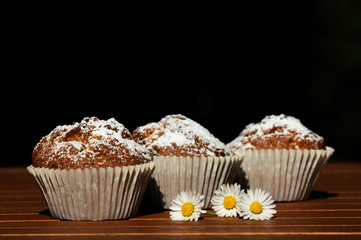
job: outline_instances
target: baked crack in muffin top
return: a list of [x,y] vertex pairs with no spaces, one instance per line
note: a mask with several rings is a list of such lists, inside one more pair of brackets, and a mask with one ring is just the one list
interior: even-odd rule
[[165,156],[201,157],[214,156],[218,157],[223,156],[231,156],[235,154],[223,143],[219,139],[215,137],[205,128],[196,122],[182,115],[178,114],[176,115],[169,115],[163,118],[158,122],[150,123],[144,126],[139,127],[133,132],[133,136],[136,141],[141,144],[144,144],[147,149],[152,150],[154,155]]
[[152,161],[152,154],[141,145],[135,142],[130,132],[120,123],[113,118],[106,120],[100,120],[94,116],[89,118],[85,118],[79,123],[75,123],[71,125],[58,126],[46,136],[41,139],[34,149],[32,156],[32,165],[36,167],[55,168],[64,169],[112,167],[134,165]]
[[325,150],[326,148],[325,142],[323,138],[310,130],[303,125],[302,124],[299,119],[282,114],[277,116],[276,115],[266,116],[260,123],[252,123],[246,126],[239,136],[227,145],[234,151],[241,149],[301,149],[299,150],[308,149],[321,149]]

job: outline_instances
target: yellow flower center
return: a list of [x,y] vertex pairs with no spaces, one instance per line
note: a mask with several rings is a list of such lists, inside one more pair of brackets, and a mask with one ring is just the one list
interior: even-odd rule
[[250,205],[250,209],[252,213],[257,214],[259,214],[263,211],[263,207],[262,206],[259,202],[256,201],[254,202]]
[[236,205],[236,199],[232,196],[228,196],[224,198],[223,203],[224,207],[229,210],[234,208]]
[[184,203],[181,209],[181,211],[183,215],[183,216],[188,217],[192,215],[194,211],[194,206],[191,202],[187,202],[185,203]]

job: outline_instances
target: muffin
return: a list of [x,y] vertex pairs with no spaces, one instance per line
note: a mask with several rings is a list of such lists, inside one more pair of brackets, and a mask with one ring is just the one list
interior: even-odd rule
[[41,189],[49,207],[50,212],[53,217],[66,220],[98,220],[121,219],[132,217],[137,213],[141,200],[154,168],[153,158],[151,153],[143,146],[135,142],[130,132],[121,124],[113,118],[105,121],[95,117],[85,118],[79,123],[57,127],[41,140],[34,149],[32,156],[32,165],[28,167],[29,172],[34,175]]
[[299,120],[293,117],[282,114],[278,116],[273,115],[267,116],[260,122],[255,124],[254,123],[248,124],[238,137],[227,145],[234,151],[241,149],[301,149],[299,150],[308,149],[321,149],[326,150],[325,142],[323,138],[305,127]]
[[237,181],[243,185],[252,188],[261,188],[271,193],[275,201],[295,201],[307,199],[321,170],[334,151],[331,147],[326,147],[324,138],[305,127],[299,120],[293,117],[282,114],[267,116],[260,122],[247,125],[237,138],[226,145],[237,154],[242,154],[246,157],[242,163],[241,168],[237,176]]
[[153,122],[137,128],[133,133],[134,140],[143,145],[154,154],[154,160],[156,167],[149,185],[149,190],[147,196],[153,207],[169,208],[174,197],[182,191],[191,191],[199,193],[205,196],[205,203],[204,208],[210,208],[211,204],[210,200],[214,192],[220,185],[233,181],[243,158],[236,155],[223,143],[202,126],[194,121],[182,115],[167,115],[158,122]]

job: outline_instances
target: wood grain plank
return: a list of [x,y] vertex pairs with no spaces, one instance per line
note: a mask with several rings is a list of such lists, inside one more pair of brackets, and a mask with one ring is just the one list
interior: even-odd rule
[[110,240],[108,239],[127,240],[131,239],[134,240],[144,240],[144,238],[151,240],[166,240],[173,239],[171,240],[186,239],[195,239],[193,240],[202,239],[217,240],[221,239],[234,240],[238,239],[257,240],[266,240],[270,239],[285,240],[293,239],[294,240],[305,240],[303,239],[312,240],[346,240],[359,240],[361,236],[357,235],[334,235],[326,233],[327,234],[309,235],[305,236],[305,235],[294,233],[296,234],[260,235],[256,235],[249,233],[251,234],[241,236],[229,235],[222,236],[216,235],[210,235],[204,236],[200,234],[198,235],[186,236],[180,235],[182,234],[172,236],[166,235],[158,235],[154,236],[150,235],[124,235],[108,236],[104,235],[88,236],[90,235],[84,236],[80,235],[74,236],[64,236],[60,235],[52,236],[47,235],[45,236],[18,235],[6,236],[2,236],[1,240],[2,239],[7,240],[24,240],[22,239],[31,240],[37,240],[41,239],[54,240],[74,239],[81,240]]
[[[330,218],[345,218],[349,217],[354,218],[361,218],[361,211],[359,210],[356,211],[352,210],[343,210],[337,211],[323,211],[315,210],[303,211],[299,211],[279,210],[272,221],[279,218],[285,218],[289,219],[296,218],[296,219],[313,218],[325,219]],[[17,219],[19,220],[22,215],[26,216],[28,220],[30,215],[35,219],[40,218],[37,216],[50,218],[52,217],[46,214],[50,214],[46,210],[37,212],[36,211],[22,212],[18,212],[13,209],[11,213],[9,208],[9,211],[5,213],[0,213],[0,219],[4,220],[7,219]],[[165,211],[165,214],[161,213],[150,214],[143,215],[139,215],[134,218],[132,218],[128,221],[136,221],[145,220],[149,221],[154,220],[162,220],[169,221],[169,213]],[[211,220],[213,219],[212,216],[206,215],[204,218]]]
[[235,218],[223,218],[206,215],[197,222],[181,222],[169,220],[169,211],[159,212],[142,211],[135,217],[128,220],[106,221],[93,222],[89,221],[61,221],[48,215],[47,206],[35,181],[25,168],[0,168],[0,239],[111,239],[115,237],[119,239],[154,239],[182,239],[186,238],[197,239],[237,239],[245,237],[247,239],[321,239],[361,239],[361,183],[361,164],[347,163],[328,163],[324,168],[309,199],[305,201],[288,203],[286,202],[276,203],[277,215],[270,221],[252,221]]
[[8,221],[3,221],[0,227],[0,229],[14,229],[59,228],[81,228],[85,229],[90,228],[105,228],[132,227],[138,228],[149,227],[166,227],[187,226],[196,228],[200,226],[213,227],[220,227],[229,226],[240,227],[240,228],[249,226],[256,227],[262,227],[285,226],[285,227],[300,226],[361,226],[361,217],[357,218],[348,217],[346,218],[337,218],[321,219],[317,218],[313,219],[298,219],[276,218],[270,221],[253,221],[238,219],[221,218],[213,219],[206,219],[190,224],[189,223],[160,220],[126,221],[127,220],[119,221],[99,221],[95,222],[87,221],[61,221],[57,220],[49,221],[40,221],[36,225],[31,221],[12,221],[12,219]]
[[150,235],[109,235],[100,235],[92,236],[86,235],[84,236],[79,234],[75,236],[51,235],[42,236],[24,235],[20,234],[18,235],[4,236],[0,239],[9,240],[24,240],[22,239],[31,240],[37,240],[41,239],[54,240],[65,240],[69,239],[86,240],[110,240],[108,239],[127,240],[131,239],[134,240],[144,240],[145,237],[148,240],[166,240],[173,239],[171,240],[188,239],[192,239],[196,240],[198,239],[217,240],[221,239],[234,240],[244,239],[251,240],[270,240],[268,239],[287,240],[291,239],[294,240],[305,240],[303,239],[312,240],[346,240],[359,240],[361,236],[357,235],[341,234],[337,235],[333,235],[328,233],[313,235],[305,235],[296,233],[292,234],[277,234],[275,233],[271,235],[264,234],[262,235],[257,235],[250,233],[242,235],[244,236],[228,235],[223,236],[217,235],[209,235],[205,236],[201,234],[189,236],[191,235],[184,236],[181,234],[172,236],[159,234],[154,236]]
[[[241,235],[245,232],[267,233],[272,235],[272,232],[283,233],[293,233],[297,232],[312,233],[316,234],[320,232],[327,233],[327,232],[338,233],[347,233],[355,235],[361,235],[361,226],[336,226],[314,226],[310,225],[304,226],[291,226],[287,227],[283,226],[263,225],[260,227],[256,225],[239,225],[233,226],[223,225],[215,227],[214,225],[199,225],[181,224],[183,225],[171,226],[158,226],[154,227],[154,225],[148,226],[124,226],[116,228],[71,228],[73,227],[65,228],[35,228],[17,229],[17,233],[28,234],[50,234],[54,233],[61,234],[77,234],[81,233],[86,234],[111,233],[120,234],[120,233],[127,234],[131,234],[140,230],[143,235],[149,234],[152,235],[158,234],[167,235],[171,235],[176,233],[191,234],[203,233],[212,234],[220,234],[227,233]],[[0,229],[0,234],[10,234],[14,232],[14,229]]]

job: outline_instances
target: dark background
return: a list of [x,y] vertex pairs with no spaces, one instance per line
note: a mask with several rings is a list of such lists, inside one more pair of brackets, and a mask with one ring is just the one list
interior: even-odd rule
[[234,139],[248,123],[258,122],[266,115],[283,113],[299,118],[304,125],[325,138],[326,144],[337,149],[330,161],[361,161],[359,154],[361,127],[361,89],[360,85],[361,53],[361,1],[355,0],[312,1],[250,2],[230,3],[219,1],[194,2],[176,1],[107,1],[95,3],[68,3],[55,1],[42,3],[4,1],[0,2],[1,34],[1,79],[2,137],[3,141],[0,165],[31,165],[31,152],[38,141],[58,125],[63,125],[81,121],[85,116],[96,116],[102,119],[115,118],[131,131],[149,122],[158,121],[167,114],[180,113],[200,123],[223,142],[227,143]]

